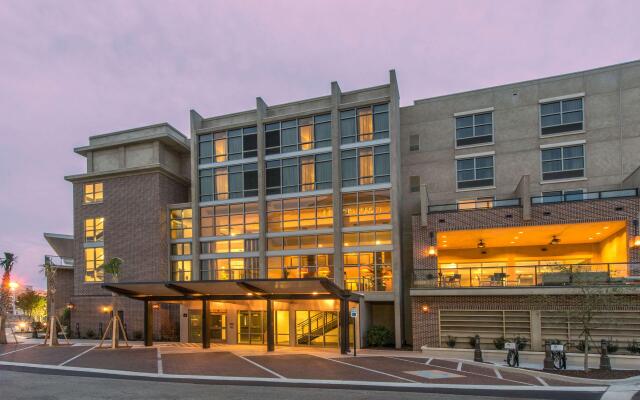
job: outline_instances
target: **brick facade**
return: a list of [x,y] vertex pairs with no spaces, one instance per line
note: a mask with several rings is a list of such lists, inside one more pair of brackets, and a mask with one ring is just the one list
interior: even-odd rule
[[[56,272],[56,276],[55,280],[56,284],[56,292],[54,298],[54,304],[55,306],[54,315],[60,317],[64,311],[68,304],[72,302],[74,275],[74,271],[71,269],[58,268]],[[50,308],[47,312],[51,312]]]
[[[625,198],[532,205],[531,220],[523,220],[522,207],[513,207],[432,213],[427,216],[427,226],[421,226],[419,215],[413,217],[414,251],[414,270],[428,270],[437,275],[438,258],[427,254],[428,246],[437,244],[437,236],[439,232],[462,230],[497,228],[606,221],[626,221],[628,238],[634,234],[632,221],[638,218],[640,207],[640,197]],[[413,346],[417,349],[424,345],[439,346],[439,313],[440,309],[455,310],[561,310],[569,308],[579,300],[579,296],[558,295],[548,296],[527,295],[523,296],[512,295],[494,296],[485,295],[473,296],[411,296],[412,310]],[[628,261],[631,265],[631,274],[640,275],[640,248],[628,248]],[[629,296],[628,310],[640,310],[640,298]],[[421,308],[427,304],[430,311],[425,313]]]
[[[114,257],[118,257],[124,260],[119,281],[163,281],[169,279],[169,245],[168,204],[188,202],[188,186],[171,178],[161,172],[150,172],[142,174],[100,178],[88,182],[99,181],[104,183],[104,202],[97,204],[82,204],[83,182],[74,182],[73,188],[74,208],[74,257],[75,263],[73,296],[71,300],[76,306],[72,312],[72,329],[75,333],[76,322],[80,325],[81,335],[85,335],[88,328],[97,333],[100,322],[105,327],[109,317],[101,312],[102,307],[111,305],[111,293],[101,288],[101,283],[84,283],[85,258],[84,253],[84,219],[92,217],[105,217],[104,242],[105,262]],[[129,333],[143,330],[143,306],[142,302],[119,297],[122,308]],[[110,276],[105,275],[105,282],[109,282]]]

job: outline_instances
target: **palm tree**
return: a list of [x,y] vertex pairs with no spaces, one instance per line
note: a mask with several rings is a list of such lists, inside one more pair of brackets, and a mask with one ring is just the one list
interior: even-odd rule
[[4,258],[0,259],[0,266],[3,270],[3,273],[0,290],[0,344],[7,344],[6,329],[6,323],[8,311],[11,307],[11,298],[10,289],[11,273],[17,259],[17,257],[12,253],[8,252],[4,252]]
[[[124,262],[121,258],[114,257],[99,267],[103,269],[104,272],[111,275],[113,283],[118,283],[119,275],[121,271],[121,267]],[[112,348],[118,347],[118,324],[120,321],[118,315],[118,300],[117,294],[112,292]],[[121,327],[123,333],[125,328]],[[124,338],[126,342],[126,334]]]
[[[44,264],[42,266],[42,272],[44,273],[47,280],[48,309],[49,328],[51,339],[50,345],[53,346],[58,344],[57,335],[57,329],[54,318],[55,308],[56,279],[56,267],[47,257]],[[45,344],[47,339],[45,334]]]

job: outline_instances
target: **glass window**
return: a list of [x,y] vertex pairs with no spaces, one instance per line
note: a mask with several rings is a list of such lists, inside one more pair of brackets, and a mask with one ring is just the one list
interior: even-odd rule
[[251,203],[240,203],[229,205],[210,206],[201,208],[201,236],[205,237],[218,236],[232,236],[246,234],[258,233],[259,229],[257,203],[253,202]]
[[583,98],[576,98],[540,104],[541,131],[542,135],[553,134],[579,130],[583,129]]
[[312,156],[310,157],[304,157],[300,158],[300,176],[301,180],[300,191],[309,191],[315,189],[315,178],[314,157]]
[[249,127],[247,128],[231,130],[207,134],[198,135],[198,159],[199,165],[213,163],[224,162],[230,160],[255,157],[257,156],[257,131],[256,127]]
[[308,150],[316,148],[327,147],[331,147],[331,118],[330,113],[316,116],[287,121],[265,124],[265,151],[267,155],[291,152],[301,150]]
[[370,252],[348,253],[344,254],[343,258],[344,264],[344,283],[345,289],[355,291],[391,291],[393,283],[391,257],[391,252],[386,251],[380,252]]
[[101,267],[104,263],[104,248],[100,247],[93,248],[84,248],[85,262],[85,269],[84,282],[104,282],[104,271]]
[[541,151],[542,163],[542,176],[544,180],[566,179],[584,177],[584,145],[580,145],[568,146],[544,149]]
[[200,261],[200,271],[202,280],[231,280],[254,279],[258,278],[259,274],[259,259],[256,257],[247,257],[245,258],[223,258]]
[[420,176],[410,176],[410,192],[419,192],[420,190]]
[[456,117],[456,146],[464,146],[485,143],[489,143],[493,141],[493,115],[492,111],[487,113],[483,113]]
[[314,138],[313,137],[313,125],[309,124],[310,125],[299,126],[299,138],[300,150],[308,150],[313,149]]
[[200,188],[200,201],[212,201],[214,192],[213,173],[213,169],[205,169],[199,170]]
[[191,243],[174,243],[172,244],[171,245],[171,255],[180,256],[187,255],[191,255]]
[[387,138],[389,137],[389,128],[388,103],[354,109],[341,111],[340,116],[341,141],[343,144]]
[[104,241],[104,217],[85,218],[84,228],[85,234],[85,242],[100,242]]
[[355,193],[347,193],[343,194],[343,226],[347,227],[352,226],[361,226],[385,224],[390,224],[391,218],[390,195],[389,190],[381,190],[377,191],[367,191]]
[[485,187],[494,185],[494,156],[483,156],[481,157],[475,157],[457,160],[457,185],[458,189],[474,188]]
[[334,278],[333,255],[329,254],[316,254],[312,255],[267,256],[268,274],[268,279],[288,279],[311,278],[320,278],[322,277],[332,279]]
[[419,141],[419,135],[410,135],[409,140],[409,151],[411,152],[418,151],[420,150]]
[[333,226],[333,212],[332,195],[325,196],[314,196],[299,198],[267,201],[267,232],[275,232],[292,231],[329,228]]
[[213,134],[198,135],[198,140],[199,164],[205,164],[212,163],[214,159],[213,140]]
[[381,145],[373,147],[364,147],[352,150],[343,150],[341,154],[342,166],[342,180],[343,187],[362,185],[366,185],[376,183],[384,183],[390,181],[390,158],[388,145]]
[[309,156],[268,161],[266,168],[267,194],[293,193],[321,189],[326,188],[330,188],[332,179],[331,172],[331,153],[324,153],[313,156]]
[[98,182],[96,183],[88,183],[83,185],[83,204],[101,203],[103,200],[103,182]]
[[177,239],[190,238],[192,237],[192,211],[189,207],[188,209],[175,209],[170,211],[170,217],[171,239],[173,240]]
[[171,275],[173,281],[191,281],[191,260],[175,260],[171,262]]
[[363,232],[343,233],[343,246],[346,247],[367,246],[388,245],[392,244],[391,231],[374,231],[370,232]]

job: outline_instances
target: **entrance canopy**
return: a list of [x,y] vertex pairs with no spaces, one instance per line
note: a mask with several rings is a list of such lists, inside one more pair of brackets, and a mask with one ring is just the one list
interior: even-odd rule
[[133,299],[157,301],[186,300],[240,300],[261,299],[281,300],[338,298],[359,301],[359,295],[340,288],[332,281],[326,278],[304,278],[302,279],[270,279],[187,281],[109,283],[101,285],[104,289]]

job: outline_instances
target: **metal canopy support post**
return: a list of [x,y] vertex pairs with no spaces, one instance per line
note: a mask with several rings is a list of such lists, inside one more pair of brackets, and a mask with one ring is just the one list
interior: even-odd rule
[[202,349],[206,349],[210,348],[210,332],[209,327],[210,323],[209,300],[202,300],[202,335],[201,333],[202,341]]
[[274,325],[273,304],[272,306],[273,300],[267,299],[266,315],[267,331],[267,352],[271,352],[275,350],[274,329]]
[[153,306],[150,300],[144,300],[144,346],[153,346]]
[[340,300],[339,322],[340,330],[339,328],[340,336],[340,350],[341,354],[347,354],[349,351],[349,305],[348,298],[341,297]]

